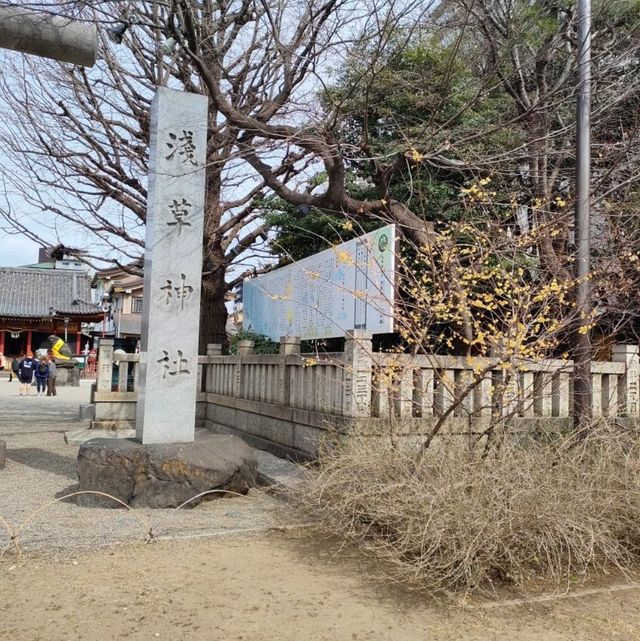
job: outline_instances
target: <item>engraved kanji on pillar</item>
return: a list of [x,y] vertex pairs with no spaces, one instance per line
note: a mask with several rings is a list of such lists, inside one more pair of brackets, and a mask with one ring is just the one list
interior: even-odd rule
[[156,92],[151,109],[151,132],[144,277],[144,298],[136,430],[137,437],[144,443],[190,442],[194,440],[197,376],[199,319],[202,272],[202,252],[207,123],[207,97],[161,88]]

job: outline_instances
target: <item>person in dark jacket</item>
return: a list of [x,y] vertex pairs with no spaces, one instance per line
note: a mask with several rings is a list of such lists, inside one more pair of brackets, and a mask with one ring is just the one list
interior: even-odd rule
[[11,364],[10,374],[9,378],[9,382],[12,382],[14,376],[19,379],[19,365],[20,361],[24,358],[24,354],[21,354],[19,358],[13,358]]
[[48,359],[44,355],[37,365],[35,369],[35,373],[37,389],[37,396],[43,396],[46,390],[47,385],[47,381],[49,374],[49,364]]
[[20,383],[20,396],[28,396],[31,384],[32,384],[34,372],[38,364],[36,360],[31,357],[33,356],[29,353],[19,361],[18,376]]

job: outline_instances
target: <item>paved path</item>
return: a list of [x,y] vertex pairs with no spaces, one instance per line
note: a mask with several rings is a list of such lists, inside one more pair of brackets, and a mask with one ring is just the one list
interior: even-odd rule
[[65,444],[63,433],[54,432],[5,435],[7,446],[7,467],[0,472],[0,553],[14,549],[10,537],[1,523],[3,518],[13,532],[20,531],[16,541],[23,552],[69,550],[127,542],[145,541],[151,530],[155,538],[193,538],[265,531],[280,524],[283,514],[282,503],[263,490],[252,490],[247,497],[227,498],[206,502],[195,508],[178,510],[138,508],[134,510],[82,507],[62,498],[77,489],[75,467],[78,445]]
[[19,397],[19,384],[15,379],[11,382],[4,376],[0,381],[0,436],[11,434],[23,434],[35,432],[60,432],[86,427],[88,423],[79,420],[79,404],[89,403],[91,380],[82,380],[79,388],[69,387],[58,387],[58,395],[54,397],[36,397],[35,385],[31,389],[31,395],[27,397]]
[[[34,395],[20,398],[16,381],[9,383],[7,378],[0,378],[0,437],[7,442],[7,467],[0,471],[0,554],[15,549],[4,524],[14,532],[20,531],[15,541],[23,551],[71,549],[145,540],[151,530],[156,538],[193,538],[265,531],[282,524],[283,506],[274,496],[260,489],[252,490],[247,497],[206,502],[192,510],[109,509],[80,507],[62,498],[77,489],[75,466],[78,444],[65,442],[64,432],[88,427],[88,422],[79,420],[79,405],[89,402],[91,381],[82,381],[79,388],[60,388],[56,397],[38,397]],[[264,476],[278,482],[291,473],[292,464],[286,464],[265,453],[260,455],[260,469]]]

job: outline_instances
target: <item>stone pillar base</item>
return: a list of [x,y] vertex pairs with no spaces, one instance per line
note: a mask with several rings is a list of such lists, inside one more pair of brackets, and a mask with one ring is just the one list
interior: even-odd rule
[[58,366],[57,371],[56,386],[59,387],[70,386],[75,387],[79,387],[80,383],[80,371],[75,367],[71,368]]
[[[76,495],[76,502],[82,505],[105,507],[122,507],[122,503],[136,507],[175,508],[185,503],[191,508],[204,500],[223,496],[225,491],[244,494],[257,484],[257,459],[254,450],[236,436],[208,434],[190,443],[144,445],[134,439],[100,438],[91,439],[81,444],[76,463],[79,480],[78,491],[102,492],[118,499],[121,503],[105,496],[91,493]],[[222,491],[201,495],[212,490]]]

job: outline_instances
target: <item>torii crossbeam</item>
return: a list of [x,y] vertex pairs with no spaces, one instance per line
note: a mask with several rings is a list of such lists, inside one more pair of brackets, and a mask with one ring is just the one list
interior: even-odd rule
[[95,25],[84,23],[64,17],[35,12],[15,6],[0,7],[0,47],[91,68],[95,64],[97,52],[97,30]]

